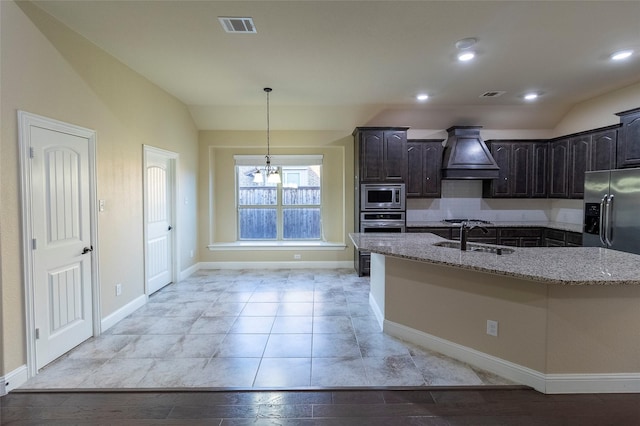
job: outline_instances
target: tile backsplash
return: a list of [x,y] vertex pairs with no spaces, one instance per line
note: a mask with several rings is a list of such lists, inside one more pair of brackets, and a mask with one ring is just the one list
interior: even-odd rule
[[482,181],[476,180],[442,180],[442,198],[436,199],[408,199],[406,217],[408,222],[426,221],[438,221],[451,218],[469,218],[493,221],[517,221],[528,222],[551,221],[578,224],[582,224],[582,200],[532,199],[488,199],[482,198]]

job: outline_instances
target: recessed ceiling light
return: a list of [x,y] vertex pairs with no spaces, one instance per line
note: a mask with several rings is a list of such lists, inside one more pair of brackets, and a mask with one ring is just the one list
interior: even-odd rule
[[633,55],[633,50],[624,50],[620,51],[617,51],[610,55],[610,59],[616,61],[618,61],[623,60],[628,58]]
[[423,102],[429,99],[429,95],[427,94],[418,94],[416,97],[417,100],[421,102]]
[[524,95],[524,99],[528,101],[532,101],[538,98],[539,96],[539,94],[534,92],[532,92]]
[[465,38],[456,42],[455,46],[457,47],[455,48],[462,50],[467,49],[471,47],[477,43],[477,39],[475,38]]
[[464,62],[472,60],[475,56],[475,52],[471,51],[464,51],[458,54],[458,60]]

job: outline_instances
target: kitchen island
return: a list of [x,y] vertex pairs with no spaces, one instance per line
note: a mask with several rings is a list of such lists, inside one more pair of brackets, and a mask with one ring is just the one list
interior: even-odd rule
[[571,248],[511,248],[513,253],[501,255],[477,251],[462,251],[435,245],[448,241],[432,234],[368,234],[349,234],[356,248],[372,252],[370,301],[384,332],[448,355],[546,393],[591,392],[640,392],[640,256],[611,250],[587,247]]

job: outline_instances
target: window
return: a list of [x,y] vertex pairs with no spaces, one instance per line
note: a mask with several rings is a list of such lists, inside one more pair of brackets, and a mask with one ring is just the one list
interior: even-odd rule
[[257,169],[264,175],[264,156],[236,156],[236,180],[238,219],[238,240],[272,240],[281,241],[304,240],[322,240],[321,201],[321,180],[322,156],[271,156],[271,165],[277,167],[283,183],[254,182],[254,175]]

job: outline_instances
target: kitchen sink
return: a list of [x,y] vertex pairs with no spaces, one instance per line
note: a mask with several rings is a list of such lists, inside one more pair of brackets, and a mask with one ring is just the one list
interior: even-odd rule
[[[474,252],[490,253],[500,255],[510,254],[514,252],[514,249],[495,246],[482,245],[471,243],[467,243],[467,251]],[[452,248],[460,250],[460,242],[454,241],[444,241],[432,244],[439,247]]]

